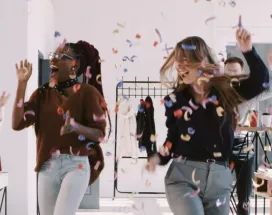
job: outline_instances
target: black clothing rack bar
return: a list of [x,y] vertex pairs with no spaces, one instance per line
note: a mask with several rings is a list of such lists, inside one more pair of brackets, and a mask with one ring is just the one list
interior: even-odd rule
[[[169,93],[169,89],[162,86],[160,81],[150,81],[148,76],[148,81],[137,81],[136,76],[134,81],[124,81],[122,77],[122,84],[117,84],[116,89],[116,102],[117,104],[119,98],[122,97],[135,97],[133,98],[148,96],[155,98],[159,98],[163,99]],[[117,147],[118,139],[117,141],[118,120],[118,111],[115,115],[115,137],[114,166],[114,176],[113,199],[114,199],[116,195],[116,191],[123,194],[130,194],[134,192],[126,192],[118,190],[117,184],[118,180],[118,177],[115,180],[115,171],[118,175],[118,162],[116,158],[117,154]],[[135,192],[138,194],[166,194],[163,192]],[[140,87],[136,84],[147,85],[147,87]],[[127,156],[122,156],[123,159],[131,158],[133,157]],[[147,159],[147,157],[138,157],[138,159]],[[150,85],[160,85],[159,87],[155,86],[156,87],[150,87]],[[131,91],[134,91],[132,95]]]

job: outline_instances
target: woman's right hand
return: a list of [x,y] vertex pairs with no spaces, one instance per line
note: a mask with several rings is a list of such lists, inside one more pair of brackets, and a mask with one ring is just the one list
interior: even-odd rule
[[16,62],[16,65],[16,69],[18,81],[23,82],[27,82],[29,79],[32,73],[32,64],[30,64],[26,59],[23,64],[23,61],[20,61],[20,65],[19,67]]
[[146,164],[145,169],[149,172],[154,172],[156,170],[156,166],[160,163],[160,158],[158,154],[155,154],[148,159],[148,163]]

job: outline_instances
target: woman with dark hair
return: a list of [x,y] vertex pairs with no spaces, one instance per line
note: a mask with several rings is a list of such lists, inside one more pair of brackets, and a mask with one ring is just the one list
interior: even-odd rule
[[203,39],[195,36],[186,38],[177,44],[175,49],[161,68],[161,79],[165,82],[167,71],[175,65],[177,72],[177,78],[173,83],[174,92],[165,98],[166,116],[166,125],[168,129],[167,138],[159,153],[149,158],[146,168],[150,171],[154,171],[157,164],[166,165],[172,157],[173,159],[165,177],[166,195],[170,208],[175,215],[185,214],[190,215],[229,215],[230,192],[232,188],[232,176],[228,165],[228,161],[231,154],[235,128],[237,124],[238,105],[243,102],[252,98],[264,91],[264,83],[269,83],[269,75],[268,70],[252,46],[251,34],[241,27],[236,32],[237,42],[250,67],[250,75],[248,79],[240,81],[240,85],[233,86],[231,81],[238,81],[227,75],[219,74],[220,67],[212,52]]
[[[14,130],[21,130],[31,125],[35,125],[35,129],[37,140],[37,163],[35,169],[38,174],[38,198],[40,213],[42,215],[75,215],[86,190],[88,186],[96,180],[104,166],[104,159],[102,151],[99,144],[104,138],[106,125],[105,114],[107,110],[103,95],[99,57],[99,52],[89,43],[82,41],[75,43],[69,43],[62,47],[58,47],[55,53],[49,53],[51,73],[51,77],[50,82],[37,89],[31,96],[28,102],[23,103],[27,84],[32,72],[32,65],[26,61],[16,66],[18,81],[18,85],[16,99],[14,104],[12,120],[12,126]],[[89,84],[79,83],[77,77],[83,74],[83,81]]]

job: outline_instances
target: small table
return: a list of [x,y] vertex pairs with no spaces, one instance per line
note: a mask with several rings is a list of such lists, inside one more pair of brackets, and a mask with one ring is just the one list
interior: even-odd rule
[[[253,137],[251,141],[255,144],[255,171],[257,171],[258,167],[258,156],[259,144],[261,144],[261,146],[264,152],[266,162],[270,163],[268,159],[264,145],[262,140],[261,139],[259,132],[264,132],[265,138],[265,147],[267,144],[267,142],[271,148],[272,146],[269,137],[267,133],[268,131],[272,131],[272,128],[266,128],[266,130],[262,129],[264,128],[256,127],[239,127],[239,130],[242,131],[246,131],[247,133],[245,137],[245,141],[239,152],[238,157],[241,152],[243,148],[246,144],[248,147],[250,143],[249,140],[250,133],[253,133]],[[263,195],[262,194],[261,196],[259,192],[255,192],[255,215],[257,215],[257,196],[268,197]],[[232,192],[231,193],[231,204],[232,202],[234,209],[235,207],[235,200],[233,194],[236,187],[236,183],[235,185]],[[270,214],[272,215],[272,203],[270,200]],[[246,163],[248,159],[248,155],[245,159],[245,161]],[[239,176],[236,176],[237,180],[235,181],[238,181],[239,180]],[[264,215],[265,213],[265,206],[264,208]],[[234,213],[231,209],[232,214],[234,214]]]
[[4,199],[5,199],[5,215],[7,215],[7,194],[8,178],[8,173],[6,172],[0,172],[0,191],[2,191],[3,190],[1,202],[0,207],[0,213],[2,212],[2,208]]

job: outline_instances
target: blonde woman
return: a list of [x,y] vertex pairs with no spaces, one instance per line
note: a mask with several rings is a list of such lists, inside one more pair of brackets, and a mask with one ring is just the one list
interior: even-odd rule
[[[236,32],[237,42],[250,67],[250,77],[239,84],[233,85],[238,80],[219,72],[220,68],[210,49],[202,38],[194,36],[186,38],[177,44],[174,50],[161,69],[161,75],[162,81],[166,81],[167,73],[175,64],[179,77],[174,82],[174,92],[165,98],[166,111],[168,134],[164,145],[158,154],[150,157],[146,168],[150,171],[154,171],[157,164],[164,165],[172,158],[173,159],[165,178],[166,194],[169,205],[174,215],[229,215],[230,191],[232,187],[232,175],[227,163],[231,154],[234,137],[234,132],[237,122],[238,105],[243,102],[252,98],[263,92],[269,81],[268,70],[252,46],[251,34],[241,27]],[[250,61],[255,58],[259,59],[257,64]]]

